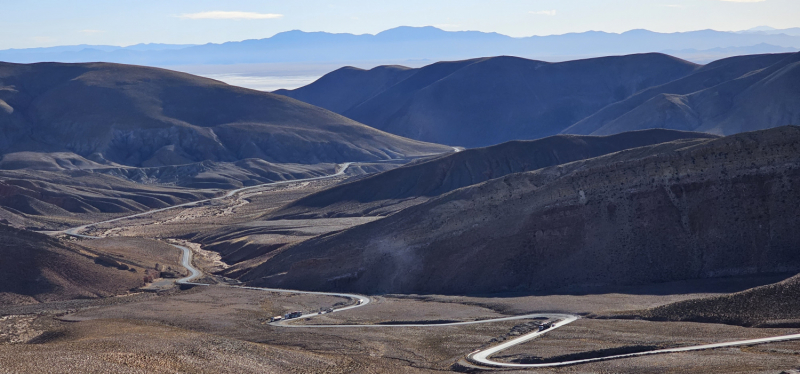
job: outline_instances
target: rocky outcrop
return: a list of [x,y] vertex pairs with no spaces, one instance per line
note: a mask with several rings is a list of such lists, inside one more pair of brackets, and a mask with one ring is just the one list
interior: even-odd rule
[[528,171],[617,152],[626,149],[666,142],[678,139],[711,138],[716,136],[706,134],[667,130],[647,130],[604,137],[588,136],[568,136],[560,135],[532,141],[512,141],[489,147],[470,149],[425,161],[415,163],[350,183],[332,187],[296,201],[271,214],[270,218],[297,218],[351,216],[377,216],[389,214],[400,209],[423,202],[430,198],[457,189],[514,173]]

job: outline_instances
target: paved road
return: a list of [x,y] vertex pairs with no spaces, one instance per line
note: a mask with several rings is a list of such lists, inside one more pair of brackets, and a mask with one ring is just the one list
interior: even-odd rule
[[[535,331],[486,349],[478,350],[467,355],[467,360],[472,363],[487,367],[502,368],[541,368],[576,365],[593,362],[659,354],[673,353],[739,346],[746,346],[776,342],[795,340],[800,340],[800,334],[718,343],[616,355],[587,359],[535,364],[519,364],[499,362],[491,360],[491,356],[516,345],[524,343],[580,319],[578,315],[551,313],[537,313],[517,316],[462,322],[432,324],[352,325],[294,325],[289,323],[293,320],[286,320],[270,323],[271,325],[292,328],[386,328],[409,327],[425,327],[429,328],[468,325],[527,319],[544,318],[558,321],[549,328],[543,331]],[[294,293],[336,296],[360,300],[360,304],[334,309],[333,314],[365,306],[371,302],[369,298],[361,295],[337,293],[319,292],[240,286],[228,286],[237,288],[284,293]],[[193,283],[189,282],[199,276],[200,271],[191,265],[192,251],[186,247],[172,244],[183,251],[182,263],[193,274],[178,281],[178,283],[206,286],[206,284]],[[300,319],[317,317],[318,313],[309,313],[296,318]]]
[[[543,331],[535,331],[492,347],[470,353],[466,358],[470,362],[484,367],[505,368],[541,368],[574,365],[593,362],[650,355],[692,351],[739,346],[745,346],[793,340],[800,340],[800,334],[789,335],[676,348],[657,350],[587,359],[537,364],[516,364],[493,361],[489,357],[511,347],[534,339],[556,329],[578,320],[579,316],[567,314],[541,313],[474,321],[433,324],[364,325],[294,325],[286,321],[273,322],[272,325],[289,328],[368,328],[427,327],[431,328],[477,324],[526,319],[543,318],[558,320],[551,328]],[[63,233],[82,238],[97,238],[80,234],[86,228],[100,224],[109,223],[163,211],[196,205],[210,201],[230,197],[242,191],[266,186],[324,179],[342,175],[352,163],[344,163],[336,173],[331,175],[297,180],[277,182],[242,188],[230,191],[224,196],[192,202],[90,224],[50,234]],[[304,291],[241,286],[226,286],[238,288],[273,292],[324,295],[341,297],[359,300],[355,305],[334,309],[334,314],[368,305],[371,300],[366,296],[351,294]],[[176,284],[203,286],[209,285],[191,282],[201,276],[202,272],[192,265],[193,254],[191,249],[181,245],[171,244],[182,251],[182,265],[190,272],[189,276],[177,280]],[[317,317],[318,313],[310,313],[297,318],[298,319]],[[454,147],[455,152],[461,151]]]

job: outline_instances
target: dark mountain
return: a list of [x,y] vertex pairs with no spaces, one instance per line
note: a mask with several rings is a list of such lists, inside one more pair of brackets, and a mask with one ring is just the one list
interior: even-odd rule
[[432,197],[461,188],[514,173],[518,173],[595,157],[627,149],[682,139],[711,138],[716,136],[706,134],[665,130],[646,130],[619,134],[605,137],[560,135],[532,141],[512,141],[489,147],[470,149],[421,162],[414,163],[346,184],[338,185],[295,201],[270,215],[273,218],[326,217],[347,216],[384,215],[408,206],[421,203]]
[[123,165],[144,167],[184,164],[209,160],[230,162],[250,158],[282,163],[311,163],[377,160],[449,151],[448,147],[414,141],[381,132],[320,108],[278,95],[231,86],[213,80],[156,68],[101,63],[79,64],[46,63],[27,65],[0,63],[0,154],[24,151],[47,152],[71,152],[100,164],[112,162]]
[[113,296],[143,285],[142,273],[123,270],[130,268],[107,266],[113,262],[98,263],[98,256],[86,248],[78,245],[49,237],[45,235],[17,229],[0,224],[0,255],[3,259],[0,263],[0,305],[32,303],[83,298]]
[[500,34],[471,31],[450,32],[431,27],[399,27],[371,35],[336,34],[321,32],[288,31],[263,39],[192,46],[170,45],[140,45],[127,47],[101,46],[73,46],[0,51],[0,60],[21,63],[50,61],[67,62],[88,62],[97,61],[160,66],[198,64],[219,64],[287,62],[401,61],[422,59],[439,60],[453,60],[473,58],[479,56],[511,55],[529,58],[560,60],[588,57],[689,49],[706,50],[716,48],[752,46],[764,43],[776,46],[800,48],[800,36],[768,33],[741,33],[706,30],[677,33],[658,33],[645,30],[632,30],[619,34],[593,31],[555,35],[516,38]]
[[[376,94],[376,87],[389,85],[387,79],[380,79],[381,71],[360,72],[364,76],[370,76],[376,83],[358,88],[358,96],[370,98],[340,112],[345,116],[388,132],[419,140],[471,147],[484,146],[517,139],[535,139],[556,134],[578,121],[610,104],[626,98],[641,90],[683,77],[698,69],[697,65],[662,54],[644,54],[553,63],[510,57],[497,57],[433,64],[419,69],[403,80]],[[337,103],[333,104],[325,97],[346,97],[356,90],[349,84],[329,82],[342,82],[344,73],[335,72],[310,85],[294,91],[281,91],[286,95],[307,100],[313,104],[338,109],[348,106]]]
[[690,139],[652,145],[529,172],[513,174],[454,191],[381,219],[337,233],[322,236],[289,247],[239,278],[254,285],[323,290],[347,290],[368,293],[481,293],[511,291],[547,291],[613,285],[643,284],[677,280],[800,270],[800,254],[797,250],[800,201],[800,127],[792,126],[741,134],[715,139]]
[[705,66],[689,76],[657,87],[653,87],[607,107],[569,127],[563,133],[603,135],[647,128],[665,128],[692,131],[701,131],[727,135],[742,132],[800,123],[800,53],[788,54],[741,56],[718,61]]

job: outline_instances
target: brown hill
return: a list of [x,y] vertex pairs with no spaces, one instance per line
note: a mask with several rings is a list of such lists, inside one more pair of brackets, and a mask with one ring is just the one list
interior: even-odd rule
[[346,290],[369,293],[480,293],[514,291],[549,291],[611,285],[642,284],[687,279],[800,270],[800,255],[797,251],[800,199],[800,127],[783,127],[715,139],[678,140],[528,172],[514,174],[453,191],[380,220],[334,234],[322,236],[291,246],[241,277],[250,284],[321,290]]
[[586,136],[568,136],[560,135],[532,141],[512,141],[489,147],[470,149],[425,161],[415,163],[350,183],[336,186],[298,200],[270,215],[271,218],[313,218],[347,216],[384,215],[400,209],[423,202],[430,198],[457,189],[514,173],[523,172],[594,157],[627,149],[682,139],[715,137],[707,134],[665,130],[647,130],[604,137]]
[[654,320],[685,321],[721,323],[747,326],[768,327],[800,327],[800,274],[778,283],[758,287],[736,293],[720,296],[683,301],[650,309],[631,315],[636,317]]
[[[40,227],[42,222],[37,223],[30,220],[38,217],[47,220],[47,217],[76,217],[81,214],[106,213],[129,213],[165,207],[181,203],[216,196],[214,191],[193,190],[173,187],[146,185],[90,171],[55,172],[24,170],[0,170],[0,218],[16,226]],[[54,222],[48,224],[60,225]]]
[[721,60],[703,67],[693,74],[673,82],[646,90],[618,103],[611,105],[567,128],[563,133],[604,135],[633,130],[652,128],[665,128],[692,131],[701,131],[725,135],[800,123],[800,60],[800,53],[767,55],[743,56]]
[[445,152],[450,148],[415,141],[384,133],[323,109],[279,95],[230,86],[218,81],[156,68],[102,63],[74,64],[42,63],[29,65],[0,63],[0,154],[19,152],[71,152],[101,164],[112,162],[123,165],[147,167],[184,164],[209,160],[231,162],[248,158],[260,158],[270,162],[310,164],[324,162],[365,161]]
[[[574,123],[612,103],[622,100],[643,89],[675,80],[695,71],[699,66],[664,54],[641,54],[552,63],[505,56],[450,62],[440,62],[409,72],[396,72],[388,78],[386,69],[363,72],[335,71],[306,87],[279,93],[331,109],[357,121],[391,133],[419,140],[470,147],[485,146],[518,139],[535,139],[557,134]],[[331,97],[353,98],[331,102]],[[354,98],[368,98],[358,104]]]
[[129,271],[127,266],[115,267],[101,261],[96,261],[98,257],[86,249],[78,245],[28,231],[15,229],[0,223],[0,255],[3,259],[0,263],[0,305],[41,302],[116,295],[143,285],[142,273]]

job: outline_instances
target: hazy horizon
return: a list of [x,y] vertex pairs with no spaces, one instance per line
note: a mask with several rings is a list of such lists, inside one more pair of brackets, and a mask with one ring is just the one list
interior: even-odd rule
[[338,35],[352,35],[356,36],[369,35],[374,36],[387,31],[403,27],[426,28],[430,27],[449,32],[476,32],[488,34],[496,34],[519,39],[533,37],[559,36],[573,34],[592,33],[623,34],[634,31],[643,30],[663,34],[687,33],[701,31],[713,31],[735,33],[742,33],[751,32],[755,34],[764,34],[765,30],[778,32],[786,30],[793,31],[787,35],[795,36],[800,35],[800,26],[784,28],[778,28],[766,25],[757,26],[748,29],[734,30],[722,30],[707,28],[668,32],[662,32],[645,28],[637,28],[620,31],[588,30],[573,32],[559,33],[536,35],[537,34],[516,36],[493,31],[471,30],[448,30],[437,25],[423,25],[419,26],[405,25],[400,25],[395,27],[389,28],[375,32],[358,33],[344,32],[334,32],[315,30],[290,29],[279,31],[271,35],[255,38],[249,38],[216,42],[193,43],[167,43],[142,41],[128,44],[92,44],[88,43],[72,44],[61,44],[45,46],[39,46],[12,48],[2,48],[0,51],[34,49],[40,49],[64,47],[78,47],[82,46],[91,47],[96,46],[126,48],[140,46],[173,46],[181,48],[211,44],[219,44],[243,42],[250,40],[256,40],[269,39],[281,34],[299,31],[305,33],[324,33]]
[[398,3],[352,0],[333,3],[317,0],[298,2],[269,2],[253,0],[211,1],[176,0],[172,1],[105,2],[97,0],[78,0],[67,3],[51,0],[39,0],[30,2],[16,2],[5,5],[0,19],[6,27],[0,30],[0,49],[41,47],[84,44],[125,46],[146,43],[189,44],[218,43],[235,40],[262,39],[287,30],[321,31],[335,33],[372,34],[402,25],[415,26],[431,25],[449,31],[473,30],[498,33],[515,37],[553,35],[594,30],[616,33],[636,29],[645,29],[664,33],[711,29],[725,31],[745,30],[766,25],[781,29],[799,26],[796,15],[800,13],[800,3],[792,0],[622,0],[607,1],[581,0],[542,0],[536,1],[510,0],[488,3],[477,0],[443,0],[434,2],[415,0]]

